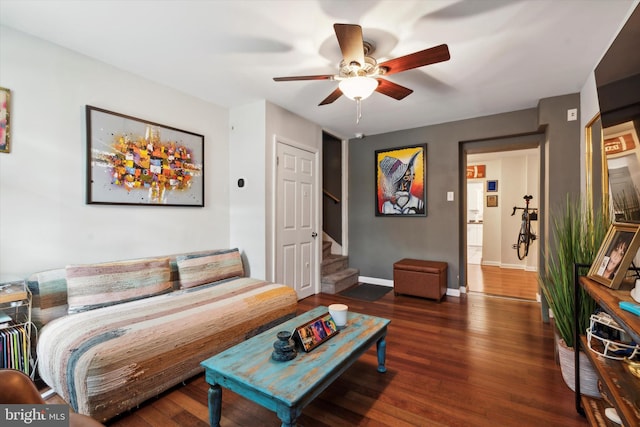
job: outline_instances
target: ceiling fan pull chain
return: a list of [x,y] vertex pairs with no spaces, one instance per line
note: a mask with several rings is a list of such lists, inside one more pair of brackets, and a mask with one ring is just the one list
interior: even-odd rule
[[360,97],[356,97],[356,116],[357,114],[356,121],[356,125],[357,123],[358,125],[362,115],[361,108],[361,99]]

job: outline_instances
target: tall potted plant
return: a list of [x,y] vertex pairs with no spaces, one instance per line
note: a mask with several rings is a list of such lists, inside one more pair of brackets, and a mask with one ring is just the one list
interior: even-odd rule
[[[591,264],[595,258],[608,229],[608,216],[601,211],[583,206],[579,198],[573,199],[568,195],[564,208],[551,214],[554,238],[556,247],[554,253],[546,253],[547,271],[539,274],[540,285],[552,311],[555,325],[559,339],[557,344],[563,378],[571,390],[575,389],[574,351],[576,347],[574,340],[574,300],[573,263]],[[589,327],[590,317],[596,306],[595,301],[580,287],[579,292],[581,312],[578,317],[579,331],[585,331]],[[581,393],[599,397],[596,373],[588,369],[581,376]],[[588,360],[581,355],[580,366],[590,367]]]

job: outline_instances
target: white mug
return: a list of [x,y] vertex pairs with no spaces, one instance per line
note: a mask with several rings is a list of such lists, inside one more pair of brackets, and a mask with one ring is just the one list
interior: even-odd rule
[[344,304],[330,304],[329,307],[329,312],[335,323],[338,328],[341,329],[345,327],[347,322],[348,306]]
[[635,284],[635,288],[632,289],[630,293],[631,297],[637,302],[640,302],[640,279],[636,279]]

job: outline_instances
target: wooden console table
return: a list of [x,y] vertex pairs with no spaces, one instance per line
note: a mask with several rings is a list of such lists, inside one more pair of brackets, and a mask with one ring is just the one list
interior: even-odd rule
[[[584,335],[585,331],[579,331],[577,325],[574,331],[576,350],[581,347],[591,362],[599,378],[604,392],[611,401],[621,419],[623,427],[640,426],[640,380],[632,375],[627,369],[622,361],[608,359],[599,356],[588,348],[588,344]],[[620,327],[624,329],[636,343],[640,342],[640,317],[619,308],[619,301],[627,301],[634,302],[630,295],[628,290],[616,290],[610,289],[586,277],[579,277],[578,268],[584,265],[574,265],[574,293],[577,297],[580,285],[594,299],[596,303],[614,319]],[[580,395],[580,376],[578,351],[576,351],[575,364],[576,410],[585,415],[591,425],[617,425],[607,419],[604,413],[606,405],[602,399],[596,399]],[[576,313],[580,312],[579,298],[574,299]]]

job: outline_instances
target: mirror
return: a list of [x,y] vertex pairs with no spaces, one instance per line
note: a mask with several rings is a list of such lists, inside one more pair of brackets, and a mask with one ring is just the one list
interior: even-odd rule
[[614,219],[618,221],[640,221],[640,145],[638,139],[637,129],[634,125],[634,121],[630,120],[619,124],[610,126],[603,129],[603,144],[606,155],[610,200],[613,209]]
[[[591,203],[597,203],[598,197],[606,205],[611,204],[616,221],[640,221],[640,145],[637,137],[640,132],[640,57],[637,53],[637,42],[640,38],[640,8],[636,7],[595,70],[595,75],[600,113],[587,126],[587,159],[596,165],[598,152],[602,156],[603,169],[600,188],[597,181],[597,171],[587,169],[587,184],[591,193]],[[599,145],[597,139],[602,139]],[[597,150],[598,145],[603,149]]]

